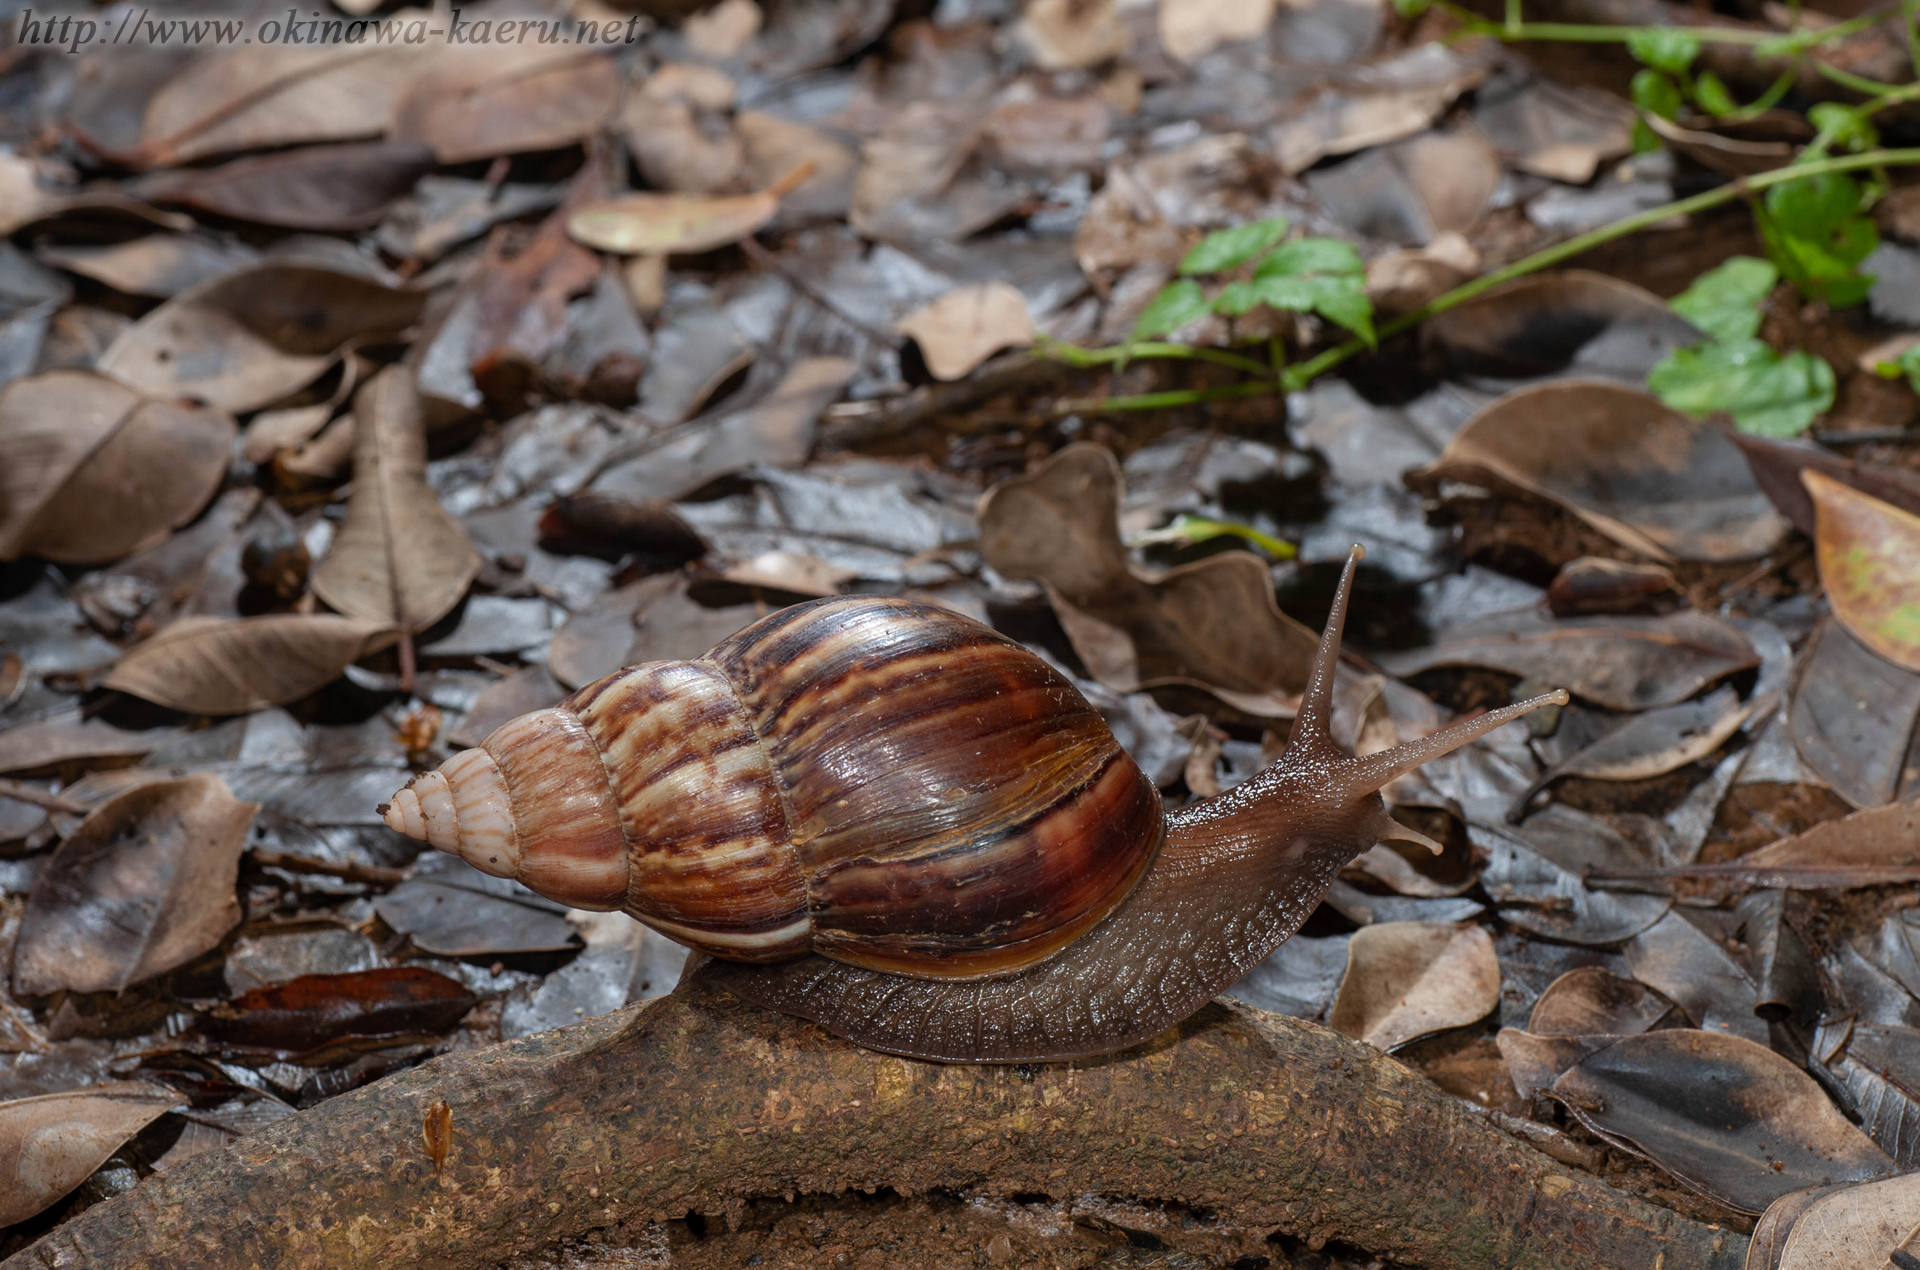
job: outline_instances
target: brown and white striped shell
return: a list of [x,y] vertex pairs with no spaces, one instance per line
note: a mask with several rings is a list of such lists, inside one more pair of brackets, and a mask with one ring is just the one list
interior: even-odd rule
[[621,909],[676,940],[724,959],[766,962],[814,952],[855,965],[923,977],[977,977],[1028,967],[1063,948],[1116,907],[1140,879],[1166,834],[1161,797],[1080,694],[1042,660],[978,623],[933,605],[858,596],[787,608],[738,633],[698,660],[634,665],[585,687],[558,706],[519,717],[397,793],[384,812],[392,827],[574,908]]

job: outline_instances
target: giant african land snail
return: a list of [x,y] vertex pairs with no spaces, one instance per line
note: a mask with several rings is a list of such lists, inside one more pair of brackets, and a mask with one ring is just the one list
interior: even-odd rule
[[990,629],[939,607],[865,596],[785,608],[724,641],[699,660],[635,665],[587,686],[556,707],[522,716],[400,791],[383,810],[391,826],[575,908],[619,909],[711,957],[698,971],[738,995],[807,1019],[871,1048],[942,1061],[1020,1062],[1068,1058],[1122,1050],[1182,1020],[1272,952],[1311,913],[1339,868],[1381,839],[1425,840],[1390,819],[1376,791],[1391,779],[1565,693],[1508,706],[1366,758],[1344,755],[1329,736],[1331,687],[1358,547],[1347,564],[1285,753],[1265,771],[1222,795],[1172,812],[1079,693],[1043,661]]

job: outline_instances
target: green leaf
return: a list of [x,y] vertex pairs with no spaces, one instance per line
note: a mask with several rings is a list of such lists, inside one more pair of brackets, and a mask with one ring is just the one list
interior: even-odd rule
[[1179,272],[1186,275],[1217,273],[1230,269],[1251,259],[1282,239],[1290,226],[1287,218],[1278,217],[1249,223],[1209,234],[1187,253],[1180,263]]
[[1750,338],[1757,334],[1762,319],[1757,306],[1770,294],[1778,279],[1778,271],[1771,263],[1751,256],[1734,256],[1696,279],[1690,287],[1670,302],[1670,308],[1715,339],[1723,341]]
[[1215,302],[1215,311],[1238,317],[1262,305],[1284,311],[1315,312],[1373,344],[1372,307],[1366,295],[1364,274],[1319,274],[1315,275],[1272,275],[1227,285]]
[[1418,17],[1425,13],[1431,4],[1432,0],[1393,0],[1393,6],[1396,13],[1400,18],[1410,20]]
[[1879,134],[1869,120],[1852,108],[1835,102],[1824,102],[1813,105],[1808,111],[1808,119],[1822,132],[1831,131],[1834,143],[1845,149],[1856,152],[1876,147],[1879,143]]
[[1720,410],[1730,414],[1739,430],[1760,435],[1782,437],[1800,434],[1834,402],[1835,378],[1831,367],[1823,360],[1800,351],[1782,357],[1757,338],[1745,338],[1674,351],[1648,374],[1648,385],[1667,405],[1699,418]]
[[1377,340],[1372,323],[1372,306],[1366,294],[1364,277],[1344,276],[1326,276],[1316,280],[1318,293],[1313,308],[1327,319],[1359,336],[1371,347]]
[[1133,333],[1133,339],[1149,339],[1168,334],[1210,311],[1212,306],[1199,284],[1189,279],[1179,279],[1166,286],[1149,304],[1136,321]]
[[1661,150],[1664,144],[1658,136],[1642,121],[1636,119],[1632,131],[1632,153],[1637,155]]
[[1246,524],[1204,517],[1182,514],[1166,527],[1144,533],[1133,539],[1132,546],[1160,543],[1191,545],[1225,536],[1238,537],[1260,548],[1275,560],[1293,559],[1297,553],[1293,545]]
[[1701,51],[1700,41],[1692,36],[1663,27],[1643,27],[1634,30],[1628,36],[1627,47],[1632,56],[1643,64],[1676,76],[1683,74]]
[[1668,119],[1676,118],[1683,103],[1681,91],[1671,78],[1655,70],[1644,69],[1635,73],[1630,84],[1630,92],[1633,104],[1645,113]]
[[1283,244],[1261,260],[1255,271],[1255,278],[1283,275],[1333,274],[1364,274],[1365,266],[1357,250],[1350,244],[1339,239],[1317,237],[1301,239]]
[[1878,362],[1874,372],[1884,378],[1893,379],[1904,375],[1913,391],[1920,394],[1920,344],[1913,344],[1902,350],[1893,361]]
[[1740,108],[1721,79],[1711,71],[1704,71],[1695,78],[1694,89],[1695,99],[1702,109],[1717,117],[1736,113]]
[[1878,231],[1872,219],[1861,213],[1865,203],[1859,183],[1845,173],[1830,173],[1783,183],[1768,190],[1763,205],[1767,214],[1759,222],[1770,255],[1788,277],[1807,294],[1840,308],[1863,302],[1873,280],[1855,268],[1879,243]]

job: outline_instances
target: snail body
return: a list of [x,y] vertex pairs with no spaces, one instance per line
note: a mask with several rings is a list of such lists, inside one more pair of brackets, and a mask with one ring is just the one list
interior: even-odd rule
[[1173,813],[1076,689],[1039,658],[982,625],[938,607],[864,596],[784,609],[729,638],[698,660],[635,665],[585,687],[557,707],[520,717],[401,791],[382,810],[391,826],[575,908],[621,909],[709,958],[688,972],[875,1049],[942,1061],[1028,1062],[1124,1049],[1183,1019],[1269,954],[1307,918],[1340,867],[1381,839],[1422,839],[1390,819],[1376,791],[1389,780],[1548,700],[1520,703],[1363,759],[1343,754],[1328,734],[1333,673],[1356,553],[1349,561],[1286,751],[1271,767],[1229,792]]

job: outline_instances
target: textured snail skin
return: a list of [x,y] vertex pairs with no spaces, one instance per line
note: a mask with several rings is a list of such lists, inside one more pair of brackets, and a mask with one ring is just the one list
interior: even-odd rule
[[935,1061],[1005,1063],[1059,1060],[1105,1054],[1136,1044],[1183,1020],[1273,952],[1311,914],[1340,868],[1380,840],[1427,840],[1393,821],[1376,791],[1395,776],[1452,750],[1544,703],[1567,699],[1562,691],[1463,721],[1437,734],[1362,759],[1343,754],[1329,734],[1333,674],[1358,548],[1346,567],[1288,747],[1274,765],[1231,791],[1172,814],[1167,840],[1142,882],[1121,905],[1058,956],[1009,975],[959,982],[903,978],[811,956],[771,965],[747,965],[708,959],[687,972],[770,1008],[808,1019],[869,1048]]

